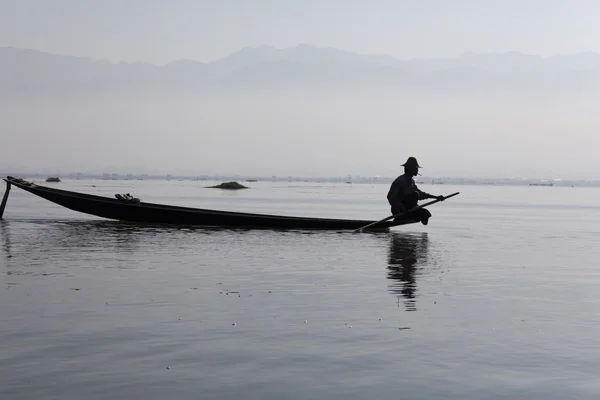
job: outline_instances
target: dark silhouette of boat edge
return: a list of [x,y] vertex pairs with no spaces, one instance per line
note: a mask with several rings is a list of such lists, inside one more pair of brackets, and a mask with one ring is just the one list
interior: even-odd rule
[[[142,202],[137,199],[132,200],[126,197],[120,199],[76,192],[43,186],[18,178],[9,176],[3,179],[8,183],[5,199],[12,185],[42,198],[71,210],[111,220],[138,223],[161,224],[176,226],[220,227],[237,228],[266,229],[348,230],[354,230],[376,221],[368,220],[339,219],[261,214],[214,210]],[[372,225],[368,230],[376,231],[387,230],[392,227],[419,222],[409,217]]]

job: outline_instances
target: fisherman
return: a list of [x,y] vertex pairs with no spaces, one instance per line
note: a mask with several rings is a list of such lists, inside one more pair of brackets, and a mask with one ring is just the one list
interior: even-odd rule
[[[422,168],[418,163],[415,157],[409,157],[403,165],[404,169],[404,174],[396,178],[391,185],[387,197],[393,215],[408,211],[416,206],[419,200],[432,198],[440,201],[444,201],[444,196],[434,196],[419,189],[416,184],[413,178],[418,175],[419,168]],[[424,225],[427,225],[431,214],[427,209],[421,208],[410,213],[410,216],[419,221]],[[399,219],[405,215],[395,217]]]

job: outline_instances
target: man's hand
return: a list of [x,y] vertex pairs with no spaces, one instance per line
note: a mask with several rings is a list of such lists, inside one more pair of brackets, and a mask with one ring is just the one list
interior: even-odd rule
[[442,195],[438,195],[440,196],[433,196],[439,201],[444,201],[445,199],[446,198]]

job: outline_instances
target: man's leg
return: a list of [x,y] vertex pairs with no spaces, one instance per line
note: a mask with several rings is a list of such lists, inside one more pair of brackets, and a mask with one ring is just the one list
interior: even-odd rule
[[[403,206],[408,210],[409,210],[417,206],[418,200],[418,195],[417,193],[413,193],[413,194],[406,196],[402,201]],[[394,219],[395,221],[400,220],[405,220],[408,218],[414,218],[418,219],[418,218],[414,213],[410,213],[408,214],[404,214],[399,216]],[[400,211],[393,209],[392,210],[392,214],[396,214]]]
[[[410,216],[416,220],[421,222],[423,225],[427,225],[428,221],[432,214],[426,209],[421,209],[417,210],[410,213]],[[412,209],[418,205],[419,196],[418,193],[414,193],[404,198],[403,205],[408,209]]]
[[415,210],[416,219],[420,220],[420,221],[423,225],[427,225],[428,223],[429,218],[432,216],[428,209],[423,208],[416,211]]

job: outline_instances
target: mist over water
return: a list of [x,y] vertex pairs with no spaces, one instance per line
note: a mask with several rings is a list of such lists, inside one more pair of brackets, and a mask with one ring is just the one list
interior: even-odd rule
[[337,50],[300,46],[265,56],[261,48],[249,49],[213,63],[177,63],[162,67],[140,64],[109,64],[18,50],[0,49],[0,71],[5,71],[0,98],[0,136],[6,147],[22,150],[6,153],[1,163],[5,171],[26,167],[29,171],[141,173],[151,171],[166,173],[251,175],[268,176],[396,176],[407,156],[418,156],[427,176],[560,178],[565,179],[596,179],[600,166],[595,156],[596,140],[599,67],[592,63],[582,70],[573,55],[571,65],[560,59],[548,59],[543,65],[531,64],[526,55],[493,55],[421,62],[398,61],[392,67],[362,55],[335,56]]

